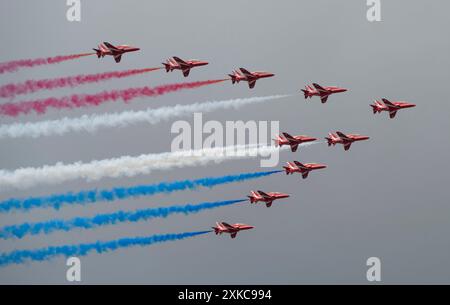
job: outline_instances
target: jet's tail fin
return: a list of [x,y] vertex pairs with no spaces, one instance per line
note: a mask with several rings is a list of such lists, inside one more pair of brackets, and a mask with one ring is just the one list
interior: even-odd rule
[[237,77],[238,75],[236,71],[233,71],[232,74],[228,74],[229,77],[231,78],[232,84],[238,83],[239,81],[239,79]]
[[252,196],[246,196],[249,198],[250,202],[251,203],[255,203],[256,201],[256,199]]
[[375,113],[379,112],[379,110],[377,106],[372,104],[370,106],[372,107],[373,113],[373,114],[377,114]]
[[277,147],[279,146],[279,142],[278,139],[272,139],[274,142],[274,146]]
[[161,63],[164,65],[166,72],[167,72],[171,71],[171,67],[170,64],[166,63]]
[[332,141],[333,136],[330,132],[328,135],[329,136],[324,138],[328,141],[327,142],[328,146],[331,146],[333,143],[333,139]]
[[301,90],[304,94],[304,98],[307,99],[309,95],[307,90],[305,89],[301,89]]
[[210,228],[214,229],[215,234],[218,235],[219,233],[219,229],[216,227],[212,227]]
[[99,58],[103,55],[102,54],[101,50],[97,49],[94,48],[93,50],[95,51],[98,58]]
[[293,172],[289,166],[283,166],[284,169],[287,176],[288,175],[293,174]]
[[305,99],[310,98],[312,98],[313,94],[311,93],[315,90],[310,86],[308,85],[304,87],[306,88],[305,89],[301,89],[301,90],[304,94]]

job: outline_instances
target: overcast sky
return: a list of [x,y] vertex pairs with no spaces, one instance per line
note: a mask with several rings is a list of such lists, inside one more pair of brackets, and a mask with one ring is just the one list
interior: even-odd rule
[[[232,86],[230,82],[153,98],[139,99],[130,103],[108,103],[100,107],[61,111],[52,110],[45,114],[0,119],[1,124],[68,117],[233,98],[296,93],[305,85],[312,82],[349,88],[349,92],[333,95],[324,106],[316,97],[307,101],[299,94],[282,101],[205,114],[203,120],[278,120],[282,130],[294,134],[305,134],[322,138],[331,130],[370,135],[371,140],[354,144],[348,153],[339,146],[329,148],[324,143],[281,155],[281,161],[318,162],[328,164],[328,169],[312,173],[306,181],[297,176],[277,175],[244,183],[137,199],[66,208],[59,211],[44,209],[0,215],[1,225],[79,216],[91,216],[99,213],[178,204],[243,198],[253,189],[291,193],[291,198],[275,203],[270,209],[245,203],[188,216],[182,215],[132,224],[121,224],[93,230],[81,230],[0,242],[0,252],[135,236],[209,229],[216,221],[243,222],[256,226],[254,230],[243,232],[236,239],[210,234],[186,240],[101,254],[93,254],[82,258],[82,283],[226,284],[366,283],[366,259],[375,256],[381,258],[383,283],[449,283],[450,222],[449,179],[449,110],[448,87],[450,79],[449,2],[444,0],[426,1],[410,0],[382,1],[382,22],[367,22],[365,0],[228,1],[106,0],[82,1],[82,22],[67,22],[65,1],[49,0],[33,1],[17,0],[0,2],[0,35],[2,46],[0,61],[87,52],[103,41],[140,46],[141,52],[125,55],[119,65],[110,57],[98,60],[95,56],[61,64],[24,70],[0,76],[1,83],[114,70],[157,66],[169,56],[207,60],[210,65],[192,70],[188,80],[217,79],[239,67],[274,72],[275,77],[258,81],[253,91],[243,83]],[[8,170],[54,164],[59,161],[65,163],[169,151],[173,136],[170,132],[172,122],[155,125],[139,124],[131,127],[102,130],[95,134],[77,133],[33,139],[1,139],[0,144],[0,168]],[[196,177],[216,176],[261,170],[257,158],[200,167],[155,172],[131,178],[105,179],[90,183],[79,180],[56,185],[1,191],[0,200],[96,188],[128,186]],[[65,283],[65,258],[57,258],[47,262],[8,266],[0,270],[0,283]],[[18,97],[14,101],[147,85],[155,85],[185,81],[179,71],[168,73],[159,71],[130,78]],[[385,113],[374,116],[369,106],[373,99],[382,97],[416,103],[417,107],[399,112],[393,121]]]

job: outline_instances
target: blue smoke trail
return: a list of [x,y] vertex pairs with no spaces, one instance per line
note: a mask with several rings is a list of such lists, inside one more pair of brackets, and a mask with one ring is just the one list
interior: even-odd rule
[[255,179],[281,172],[279,169],[274,171],[258,172],[216,177],[210,177],[193,180],[185,180],[169,182],[164,182],[148,185],[142,185],[130,187],[117,187],[112,189],[79,191],[78,193],[72,193],[58,194],[42,197],[31,197],[23,199],[9,199],[0,203],[0,213],[4,213],[13,210],[20,210],[27,211],[34,208],[45,208],[50,207],[58,210],[61,206],[66,205],[80,204],[81,205],[103,201],[111,201],[144,196],[150,196],[161,193],[171,193],[177,191],[190,190],[194,190],[200,187],[207,187],[211,188],[218,185]]
[[0,266],[6,266],[12,264],[18,264],[30,261],[44,261],[59,256],[63,256],[67,257],[74,256],[84,256],[94,251],[101,254],[110,251],[114,251],[123,248],[127,248],[137,246],[147,246],[158,243],[180,240],[204,234],[211,232],[211,229],[207,231],[188,232],[173,234],[156,235],[143,237],[124,238],[105,242],[99,241],[92,243],[87,243],[75,245],[52,246],[47,248],[32,250],[17,250],[7,253],[0,254]]
[[154,218],[164,218],[172,214],[188,214],[197,213],[201,211],[234,204],[247,201],[245,198],[238,200],[233,200],[214,202],[206,202],[194,205],[190,204],[139,210],[133,211],[119,211],[108,214],[99,214],[93,217],[78,217],[68,220],[52,220],[44,222],[30,223],[25,223],[18,225],[6,226],[0,229],[0,238],[5,239],[16,237],[17,238],[22,238],[27,235],[49,234],[55,231],[69,231],[77,228],[86,229],[91,229],[102,226],[113,225],[117,223],[128,222],[135,222],[147,220]]

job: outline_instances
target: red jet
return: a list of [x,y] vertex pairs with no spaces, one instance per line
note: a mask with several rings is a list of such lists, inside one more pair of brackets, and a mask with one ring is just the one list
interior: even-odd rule
[[291,136],[290,134],[283,132],[282,134],[278,135],[276,139],[273,139],[275,143],[275,146],[279,146],[281,147],[285,145],[289,145],[291,148],[292,153],[297,151],[298,145],[307,142],[311,142],[317,140],[316,138],[311,137],[303,135]]
[[334,145],[340,143],[338,144],[343,144],[344,148],[345,151],[349,150],[352,143],[358,141],[366,140],[370,138],[368,136],[364,136],[357,134],[347,134],[347,135],[337,130],[336,134],[330,133],[329,132],[329,137],[324,138],[328,141],[328,146]]
[[232,83],[232,84],[237,83],[241,81],[247,81],[250,89],[254,88],[255,84],[258,79],[263,78],[273,77],[275,75],[272,73],[264,72],[260,71],[250,72],[247,70],[243,68],[239,68],[239,70],[235,70],[232,74],[227,74],[231,77]]
[[287,194],[276,192],[271,192],[267,193],[257,190],[259,191],[251,191],[251,196],[246,196],[250,199],[250,203],[265,202],[267,207],[270,208],[274,200],[291,197]]
[[92,49],[97,52],[96,53],[99,59],[101,56],[102,58],[106,56],[107,55],[113,56],[117,64],[118,63],[119,63],[123,54],[126,53],[138,51],[141,49],[139,48],[126,45],[121,45],[115,46],[107,42],[104,42],[98,46],[98,49]]
[[169,58],[165,63],[161,63],[165,66],[166,72],[172,71],[176,69],[181,70],[185,78],[189,75],[190,69],[196,67],[201,66],[208,65],[208,62],[204,61],[195,60],[193,59],[184,61],[178,57],[174,56],[175,57]]
[[216,227],[212,227],[214,230],[216,235],[224,233],[229,233],[231,237],[231,238],[235,238],[238,232],[242,230],[247,230],[252,229],[255,227],[249,225],[237,223],[232,225],[229,224],[224,222],[216,222]]
[[287,175],[289,175],[297,172],[301,174],[304,180],[307,178],[310,171],[320,169],[326,168],[327,166],[323,164],[313,163],[307,163],[303,164],[298,161],[294,161],[292,162],[287,162],[287,166],[284,166],[285,171]]
[[388,100],[383,98],[382,102],[377,100],[371,106],[374,114],[379,113],[383,111],[387,111],[389,112],[389,116],[391,119],[395,117],[398,110],[406,108],[411,108],[416,106],[417,105],[405,102],[396,101],[392,102]]
[[326,103],[329,96],[336,93],[346,92],[348,90],[346,89],[334,86],[323,87],[317,84],[318,83],[313,83],[314,88],[313,88],[309,85],[305,86],[305,89],[302,89],[305,99],[310,98],[314,96],[319,96],[321,100],[322,103]]

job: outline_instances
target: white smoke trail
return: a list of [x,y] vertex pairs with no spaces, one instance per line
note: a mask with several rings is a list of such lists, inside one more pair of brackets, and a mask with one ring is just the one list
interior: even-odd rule
[[[275,146],[247,145],[239,145],[235,146],[229,146],[186,151],[170,152],[155,154],[146,154],[134,157],[130,156],[125,156],[117,158],[100,160],[95,160],[88,163],[77,162],[70,164],[59,163],[49,166],[22,168],[12,171],[0,170],[0,189],[11,187],[16,188],[24,188],[42,184],[55,184],[78,179],[84,179],[88,181],[92,181],[107,177],[115,178],[120,177],[130,177],[142,174],[147,174],[155,170],[167,170],[178,168],[206,165],[211,162],[218,163],[228,160],[254,158],[259,156],[264,157],[277,152],[281,149]],[[315,143],[305,143],[300,146],[308,146]],[[289,148],[284,146],[282,149]]]
[[210,112],[220,109],[239,108],[249,104],[260,103],[283,98],[291,95],[274,95],[271,96],[244,98],[221,101],[214,101],[184,105],[179,105],[146,110],[142,111],[126,111],[118,113],[95,115],[84,115],[78,118],[64,118],[56,120],[50,120],[32,123],[16,123],[8,125],[0,125],[0,138],[6,138],[31,137],[36,138],[41,136],[62,135],[71,131],[76,132],[83,131],[94,132],[100,128],[123,127],[133,124],[145,122],[151,124],[156,124],[177,117],[188,116],[195,112]]

